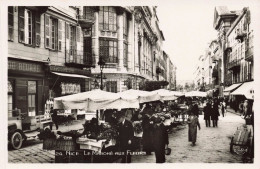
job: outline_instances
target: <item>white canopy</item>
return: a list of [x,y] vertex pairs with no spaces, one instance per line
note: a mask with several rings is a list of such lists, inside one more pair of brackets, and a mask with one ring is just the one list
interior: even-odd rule
[[175,94],[177,93],[164,89],[159,89],[154,91],[153,91],[150,93],[155,93],[159,95],[161,99],[159,100],[165,100],[163,101],[172,100],[176,100],[177,98]]
[[236,83],[238,84],[233,84],[230,86],[224,89],[224,95],[228,95],[231,93],[229,92],[233,92],[231,91],[239,87],[239,85],[240,87],[242,83]]
[[231,93],[231,95],[243,95],[248,99],[254,99],[254,83],[252,82],[246,82],[241,85],[241,86]]
[[137,97],[138,97],[139,103],[149,102],[154,101],[160,100],[160,96],[156,93],[154,93],[146,91],[139,90],[129,89],[131,90],[127,90],[123,92],[117,93],[122,97],[130,96]]
[[184,94],[186,95],[184,96],[189,97],[206,97],[207,95],[207,93],[206,92],[196,91],[191,91]]
[[82,109],[90,111],[102,109],[113,109],[132,108],[139,108],[139,106],[138,97],[130,95],[122,96],[118,95],[120,94],[108,92],[97,89],[98,90],[94,90],[86,92],[71,95],[55,98],[54,99],[54,109]]
[[54,74],[61,76],[71,77],[84,78],[89,78],[91,77],[83,76],[85,75],[71,74],[63,73],[55,72],[51,72]]

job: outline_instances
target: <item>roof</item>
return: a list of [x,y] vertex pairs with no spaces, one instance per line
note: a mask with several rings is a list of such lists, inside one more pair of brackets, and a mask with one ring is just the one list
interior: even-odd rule
[[217,11],[219,15],[230,14],[230,12],[226,6],[217,6],[216,8],[216,12]]

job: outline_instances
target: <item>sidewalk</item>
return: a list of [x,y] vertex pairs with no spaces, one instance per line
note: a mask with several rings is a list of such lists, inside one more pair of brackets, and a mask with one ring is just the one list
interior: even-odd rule
[[235,112],[235,110],[231,108],[229,107],[231,106],[227,106],[227,107],[226,111],[237,115],[241,116],[240,112]]

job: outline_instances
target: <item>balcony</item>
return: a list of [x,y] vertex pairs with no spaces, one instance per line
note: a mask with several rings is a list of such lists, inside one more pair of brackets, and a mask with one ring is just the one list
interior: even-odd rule
[[237,31],[235,37],[235,39],[239,41],[241,44],[244,40],[244,39],[246,36],[247,35],[246,32],[238,30]]
[[88,28],[92,27],[93,24],[95,19],[94,18],[94,14],[92,13],[88,13],[90,14],[80,15],[78,21],[80,25],[84,30],[84,28]]
[[67,50],[66,53],[66,60],[65,64],[66,66],[79,67],[83,68],[86,67],[92,67],[93,65],[93,59],[91,54],[86,52],[74,50]]
[[240,68],[240,60],[236,59],[228,63],[227,64],[227,68],[230,70],[234,70]]
[[232,52],[232,48],[229,42],[227,42],[225,48],[225,52]]

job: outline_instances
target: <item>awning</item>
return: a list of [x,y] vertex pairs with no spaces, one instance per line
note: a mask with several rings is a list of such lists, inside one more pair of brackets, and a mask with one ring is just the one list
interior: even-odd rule
[[254,99],[254,83],[253,81],[251,82],[246,82],[244,83],[238,88],[233,92],[232,91],[231,95],[243,95],[248,99]]
[[61,73],[55,72],[51,72],[54,74],[61,76],[71,77],[82,78],[91,78],[83,75],[73,74]]
[[233,84],[230,86],[224,89],[224,92],[229,92],[240,86],[242,83],[236,83],[238,84]]

